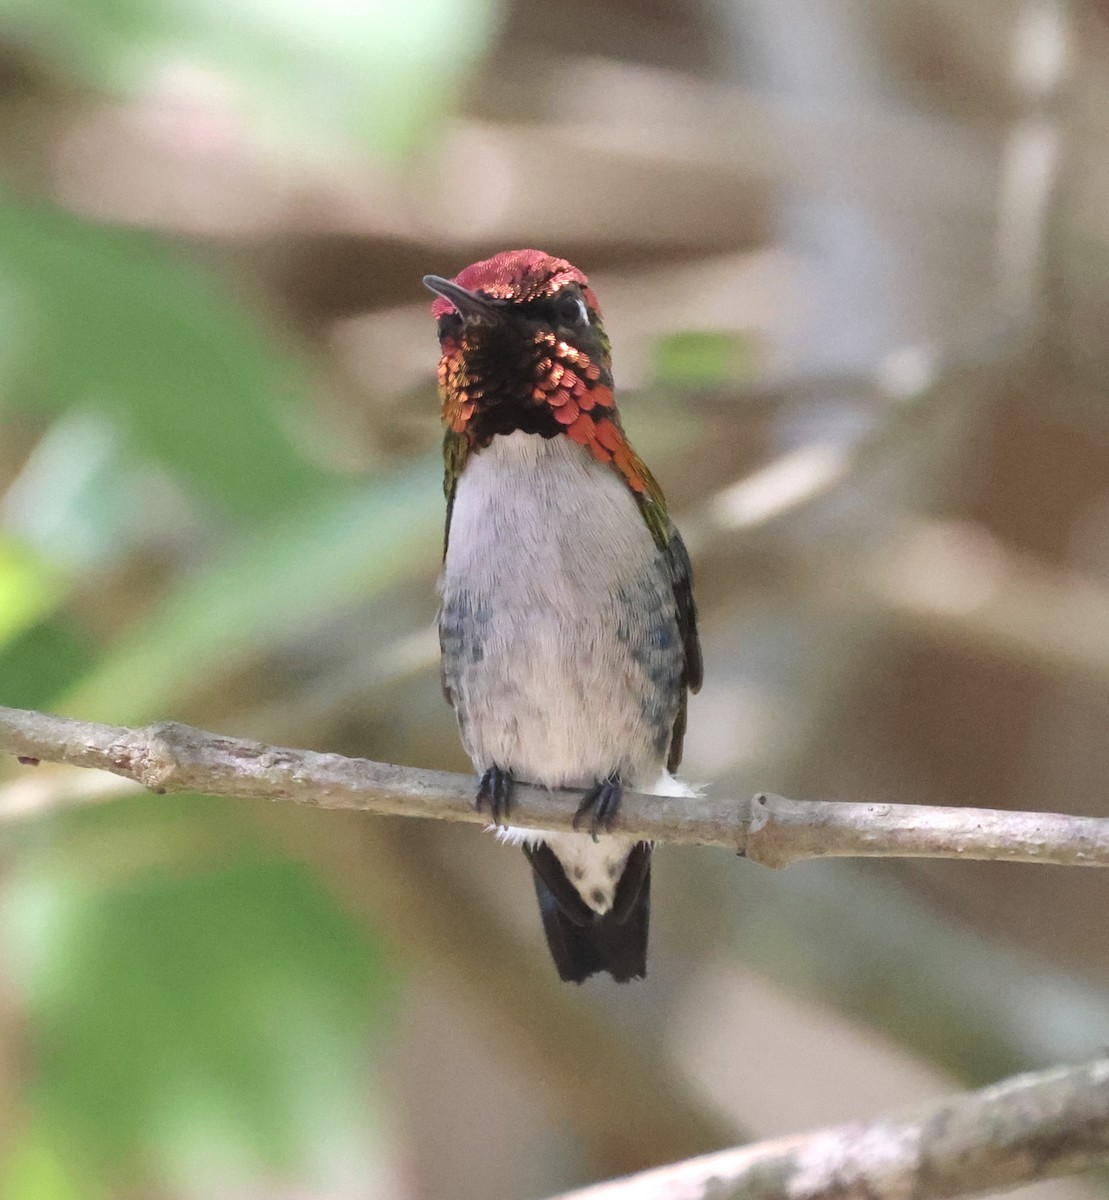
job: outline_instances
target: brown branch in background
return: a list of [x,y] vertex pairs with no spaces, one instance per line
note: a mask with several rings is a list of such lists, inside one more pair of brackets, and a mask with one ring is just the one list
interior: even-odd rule
[[[724,846],[766,866],[781,867],[800,860],[823,857],[922,857],[1035,862],[1079,866],[1109,866],[1109,819],[1042,813],[895,804],[791,800],[762,793],[749,802],[717,797],[660,797],[628,793],[613,828],[648,841]],[[165,723],[137,729],[91,723],[0,706],[0,751],[24,758],[102,769],[138,782],[154,792],[197,792],[217,796],[282,800],[323,808],[484,823],[474,806],[474,780],[467,776],[415,769],[337,755],[274,747],[212,734],[182,724]],[[521,825],[554,830],[571,830],[581,792],[516,785],[513,818]]]
[[1109,1056],[1080,1065],[1017,1076],[903,1119],[883,1118],[724,1151],[566,1194],[561,1200],[835,1200],[856,1196],[876,1200],[925,1200],[1000,1189],[1058,1175],[1071,1174],[1109,1162]]

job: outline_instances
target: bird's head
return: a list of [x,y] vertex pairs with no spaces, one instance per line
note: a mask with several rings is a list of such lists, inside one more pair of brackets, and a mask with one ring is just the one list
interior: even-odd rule
[[520,430],[547,438],[564,435],[590,449],[601,462],[614,462],[630,478],[636,475],[613,400],[610,349],[602,324],[598,301],[584,274],[567,261],[533,249],[506,251],[465,268],[452,280],[430,274],[423,283],[437,295],[431,313],[437,319],[441,349],[439,379],[443,421],[455,435],[464,435],[473,449],[487,446],[495,436]]

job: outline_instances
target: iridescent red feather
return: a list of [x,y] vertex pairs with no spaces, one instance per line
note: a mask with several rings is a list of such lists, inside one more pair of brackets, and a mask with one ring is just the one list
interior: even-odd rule
[[[551,296],[569,283],[577,283],[581,288],[587,304],[600,316],[599,305],[585,275],[566,260],[557,258],[535,249],[523,249],[501,252],[488,259],[469,265],[454,278],[455,283],[472,291],[480,292],[492,298],[523,302]],[[437,318],[452,312],[451,301],[439,296],[432,304],[432,314]]]
[[[520,361],[502,365],[497,380],[481,374],[474,365],[480,361],[465,329],[459,339],[445,336],[438,374],[444,424],[454,434],[472,437],[473,417],[488,396],[510,394],[535,406],[545,405],[570,439],[588,449],[598,461],[614,465],[632,490],[662,505],[661,493],[646,467],[627,443],[614,400],[607,361],[595,361],[588,353],[542,328],[522,345]],[[524,304],[552,297],[568,285],[575,284],[599,324],[600,306],[585,274],[567,261],[533,249],[506,251],[465,268],[453,281],[460,286],[491,298]],[[431,307],[436,319],[449,315],[454,309],[449,299],[439,296]]]

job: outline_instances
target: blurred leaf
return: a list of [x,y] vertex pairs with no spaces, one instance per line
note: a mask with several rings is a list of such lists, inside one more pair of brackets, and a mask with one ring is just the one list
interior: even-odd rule
[[339,148],[353,133],[372,151],[395,158],[423,138],[431,121],[450,110],[466,72],[491,40],[500,6],[499,0],[363,0],[358,4],[339,0],[111,0],[0,0],[0,14],[7,19],[9,36],[19,36],[100,86],[125,91],[141,90],[159,70],[184,63],[210,73],[214,102],[227,107],[227,83],[234,88],[232,119],[243,112],[266,141],[289,141],[291,130],[302,149],[317,151],[321,145]]
[[15,540],[4,536],[0,530],[0,645],[28,628],[44,615],[52,610],[62,597],[64,587],[60,574],[31,550]]
[[190,575],[147,622],[106,655],[98,669],[65,700],[65,711],[95,719],[137,723],[170,714],[184,691],[275,641],[312,627],[342,606],[365,601],[410,572],[433,569],[442,534],[443,508],[440,461],[424,461],[388,479],[338,499],[315,503],[271,529],[241,540],[207,570]]
[[[0,503],[0,514],[6,527],[50,561],[76,570],[102,566],[130,550],[136,540],[147,535],[152,514],[149,495],[141,494],[136,482],[143,472],[125,452],[118,424],[102,413],[78,409],[64,412],[43,432]],[[180,523],[182,505],[178,497],[175,525]]]
[[32,44],[41,53],[60,63],[68,71],[120,85],[124,80],[125,55],[168,34],[172,30],[171,5],[140,0],[45,0],[41,4],[31,0],[0,0],[0,16],[4,18],[6,36]]
[[679,388],[715,388],[754,378],[757,374],[756,347],[751,336],[741,331],[681,331],[669,335],[656,342],[654,357],[654,379],[660,385]]
[[0,271],[19,289],[32,314],[33,340],[23,351],[23,398],[54,407],[99,405],[114,413],[142,448],[184,473],[210,497],[243,514],[259,515],[297,502],[326,478],[292,447],[280,424],[278,404],[305,403],[308,390],[303,364],[271,343],[206,272],[169,254],[153,237],[134,232],[92,227],[61,214],[0,205]]
[[0,1170],[0,1194],[8,1200],[90,1200],[103,1194],[85,1175],[78,1184],[64,1155],[51,1145],[40,1129],[33,1129],[29,1136],[24,1136],[15,1146],[8,1160]]
[[22,632],[0,648],[0,702],[7,706],[38,709],[52,708],[57,698],[88,670],[93,660],[93,649],[88,638],[77,631],[67,619],[59,617],[41,622]]
[[51,1136],[80,1165],[108,1178],[120,1172],[177,1176],[205,1169],[193,1160],[212,1153],[228,1172],[243,1174],[265,1167],[326,1176],[324,1156],[339,1147],[348,1160],[373,1132],[366,1099],[369,1063],[367,1036],[383,1029],[392,982],[376,947],[338,911],[309,873],[300,866],[253,857],[191,875],[168,869],[126,870],[115,884],[89,871],[85,852],[76,871],[72,855],[55,855],[52,867],[26,868],[10,889],[3,915],[9,959],[23,993],[36,1056],[35,1103]]

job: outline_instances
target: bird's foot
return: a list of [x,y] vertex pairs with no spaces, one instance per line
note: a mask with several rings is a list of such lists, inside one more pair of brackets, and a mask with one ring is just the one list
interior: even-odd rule
[[623,787],[618,777],[613,775],[596,783],[585,795],[574,816],[573,827],[578,830],[580,822],[589,814],[590,818],[589,830],[595,842],[599,833],[608,832],[617,814],[621,801]]
[[481,777],[476,799],[476,808],[480,812],[488,801],[493,824],[504,826],[511,804],[511,797],[514,781],[509,772],[495,765],[486,770]]

